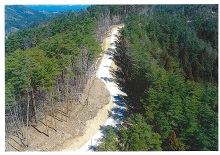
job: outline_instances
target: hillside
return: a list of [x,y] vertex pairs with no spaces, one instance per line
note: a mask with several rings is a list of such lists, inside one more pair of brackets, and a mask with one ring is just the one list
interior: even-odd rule
[[[116,129],[111,127],[105,130],[102,142],[98,147],[99,151],[156,151],[164,150],[162,151],[205,150],[218,151],[218,49],[218,15],[214,12],[209,11],[212,6],[195,5],[183,6],[179,5],[183,11],[175,10],[173,6],[168,6],[160,8],[155,7],[151,15],[147,15],[140,16],[136,14],[131,15],[126,19],[124,28],[116,45],[116,52],[114,58],[115,63],[119,68],[116,73],[118,76],[118,82],[126,92],[129,98],[129,104],[127,104],[130,112],[128,117],[124,119],[124,123]],[[194,9],[192,14],[186,10],[190,7]],[[189,18],[193,20],[189,23]]]
[[36,22],[38,22],[42,20],[52,16],[55,13],[44,12],[46,11],[42,12],[33,10],[21,5],[6,5],[5,8],[5,35],[6,37],[11,34],[19,30],[22,30],[26,28],[30,25]]
[[[82,128],[86,130],[85,121],[93,116],[95,120],[100,119],[113,118],[121,121],[115,126],[101,126],[102,138],[94,141],[89,141],[87,136],[83,137],[84,142],[88,141],[85,150],[109,151],[158,151],[209,150],[213,151],[218,150],[218,13],[218,5],[165,5],[93,5],[80,12],[68,12],[58,17],[51,18],[51,21],[44,25],[16,32],[7,37],[5,44],[5,119],[6,151],[13,151],[15,146],[19,150],[55,150],[59,144],[59,150],[65,149],[65,144],[61,145],[66,139],[68,144],[74,143],[74,150],[84,144],[73,141],[75,132],[82,136]],[[96,74],[107,84],[107,88],[114,87],[109,90],[114,104],[112,111],[107,114],[106,110],[99,118],[94,117],[96,112],[108,103],[108,93],[103,87],[103,82],[98,89],[91,81]],[[118,32],[110,33],[110,28],[124,25]],[[105,38],[111,36],[112,40],[107,45],[101,44]],[[126,109],[126,114],[118,107],[114,109],[115,105],[123,105]],[[46,148],[45,141],[52,140],[50,148]],[[105,55],[105,61],[97,61],[101,55]],[[85,111],[75,111],[79,104]],[[120,89],[111,94],[111,90],[115,89],[114,84]],[[102,63],[101,74],[97,68]],[[90,130],[95,134],[97,127]],[[120,90],[128,95],[121,95]],[[31,139],[33,135],[40,138]],[[88,136],[92,137],[90,131]],[[114,65],[110,66],[113,60]],[[90,92],[85,95],[85,91]],[[90,143],[95,142],[94,146]],[[102,97],[98,98],[96,94]],[[107,105],[109,110],[111,106]],[[104,54],[100,53],[104,50]]]

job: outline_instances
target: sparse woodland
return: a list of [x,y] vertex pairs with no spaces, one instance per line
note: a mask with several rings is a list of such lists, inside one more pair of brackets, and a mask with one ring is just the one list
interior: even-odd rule
[[13,133],[20,137],[24,147],[28,147],[29,139],[27,139],[28,129],[38,125],[39,120],[43,121],[49,137],[47,117],[51,117],[52,127],[56,132],[56,114],[61,114],[68,119],[71,105],[80,102],[81,94],[89,78],[95,73],[96,67],[94,63],[97,59],[101,51],[100,43],[108,34],[110,26],[124,23],[125,27],[119,33],[114,60],[120,69],[115,73],[118,77],[118,81],[128,94],[129,102],[127,102],[128,110],[126,117],[122,125],[115,129],[108,127],[103,138],[98,150],[103,151],[132,151],[165,150],[218,150],[218,15],[218,6],[214,5],[158,6],[134,5],[115,5],[105,6],[94,5],[79,13],[69,13],[53,20],[48,24],[32,29],[16,32],[7,38],[5,44],[5,91],[5,130],[6,136]]

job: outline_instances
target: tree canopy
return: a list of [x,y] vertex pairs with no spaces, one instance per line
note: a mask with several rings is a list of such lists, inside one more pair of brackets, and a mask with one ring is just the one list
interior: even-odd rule
[[[129,122],[130,116],[123,121],[129,126],[121,131],[117,128],[118,137],[123,137],[119,143],[121,147],[130,150],[176,150],[218,150],[218,70],[217,62],[218,56],[218,47],[216,43],[218,31],[217,26],[218,21],[216,12],[208,10],[216,6],[204,5],[195,5],[165,6],[155,6],[151,13],[147,15],[133,14],[128,16],[125,20],[125,26],[122,30],[117,45],[114,61],[121,68],[118,71],[124,78],[119,80],[123,85],[131,101],[128,106],[129,108],[129,113],[143,117],[142,126],[136,118],[134,122]],[[156,141],[156,147],[151,148],[149,143],[147,148],[145,144],[152,141],[151,135]],[[194,11],[194,13],[189,12]]]

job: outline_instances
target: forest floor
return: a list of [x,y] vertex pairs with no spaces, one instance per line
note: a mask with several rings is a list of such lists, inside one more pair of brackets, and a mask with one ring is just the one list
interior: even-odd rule
[[[113,106],[112,97],[111,99],[110,94],[102,80],[94,76],[92,76],[86,86],[82,95],[81,104],[77,103],[71,103],[70,108],[69,117],[66,117],[64,113],[55,113],[56,119],[56,127],[57,131],[54,130],[54,125],[50,116],[46,117],[49,125],[49,136],[47,136],[46,131],[46,127],[44,119],[40,120],[37,126],[32,126],[28,128],[28,137],[29,144],[28,147],[24,147],[20,139],[16,134],[12,134],[6,138],[7,143],[6,146],[8,151],[63,151],[61,150],[69,151],[73,151],[78,149],[84,145],[100,128],[106,121]],[[104,39],[102,46],[103,51],[106,51],[110,48],[111,38],[110,36]],[[100,56],[100,59],[96,63],[97,66],[99,66],[101,61],[105,56],[104,52]],[[117,67],[112,60],[111,67],[114,71]],[[27,130],[27,127],[24,127],[20,130],[25,134]],[[111,33],[116,30],[118,26],[114,26],[109,33]],[[85,104],[89,101],[89,105]],[[24,143],[27,141],[25,139]]]
[[[90,124],[94,122],[90,121],[95,119],[95,123],[102,125],[105,121],[103,117],[108,111],[104,109],[110,109],[110,97],[109,93],[105,87],[104,83],[99,79],[93,76],[89,81],[83,92],[82,96],[81,103],[71,103],[73,104],[68,106],[70,106],[69,118],[63,113],[58,113],[60,112],[55,113],[56,119],[56,127],[57,131],[54,130],[54,125],[50,116],[47,116],[47,121],[49,125],[49,137],[47,136],[46,127],[44,119],[40,120],[36,126],[30,126],[28,129],[28,139],[29,147],[23,147],[21,141],[17,135],[13,134],[9,135],[6,139],[8,145],[6,144],[7,150],[12,151],[60,151],[69,146],[73,144],[73,146],[77,148],[84,144],[87,140],[85,134],[89,134],[93,130]],[[27,128],[23,126],[22,130],[26,137]],[[87,106],[87,100],[90,103]],[[92,130],[88,132],[88,128]],[[26,140],[24,142],[26,145]],[[59,107],[56,108],[59,109]],[[62,110],[65,111],[65,109]]]

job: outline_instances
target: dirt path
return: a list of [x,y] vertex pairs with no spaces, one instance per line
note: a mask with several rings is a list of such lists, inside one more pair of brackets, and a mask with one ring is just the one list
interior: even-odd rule
[[86,144],[85,144],[79,149],[76,151],[92,151],[96,149],[96,147],[100,144],[99,139],[103,136],[103,132],[101,131],[105,130],[106,126],[109,125],[114,127],[118,126],[121,122],[122,121],[125,110],[126,110],[125,105],[121,97],[122,96],[126,95],[118,89],[118,87],[116,83],[116,79],[110,74],[110,68],[114,70],[116,67],[112,60],[113,59],[115,46],[116,36],[118,32],[118,28],[121,28],[123,25],[115,27],[114,27],[111,32],[112,35],[104,40],[103,45],[105,53],[100,64],[98,71],[98,78],[102,79],[110,93],[113,106],[110,113],[109,117],[106,121],[96,133],[88,140]]

